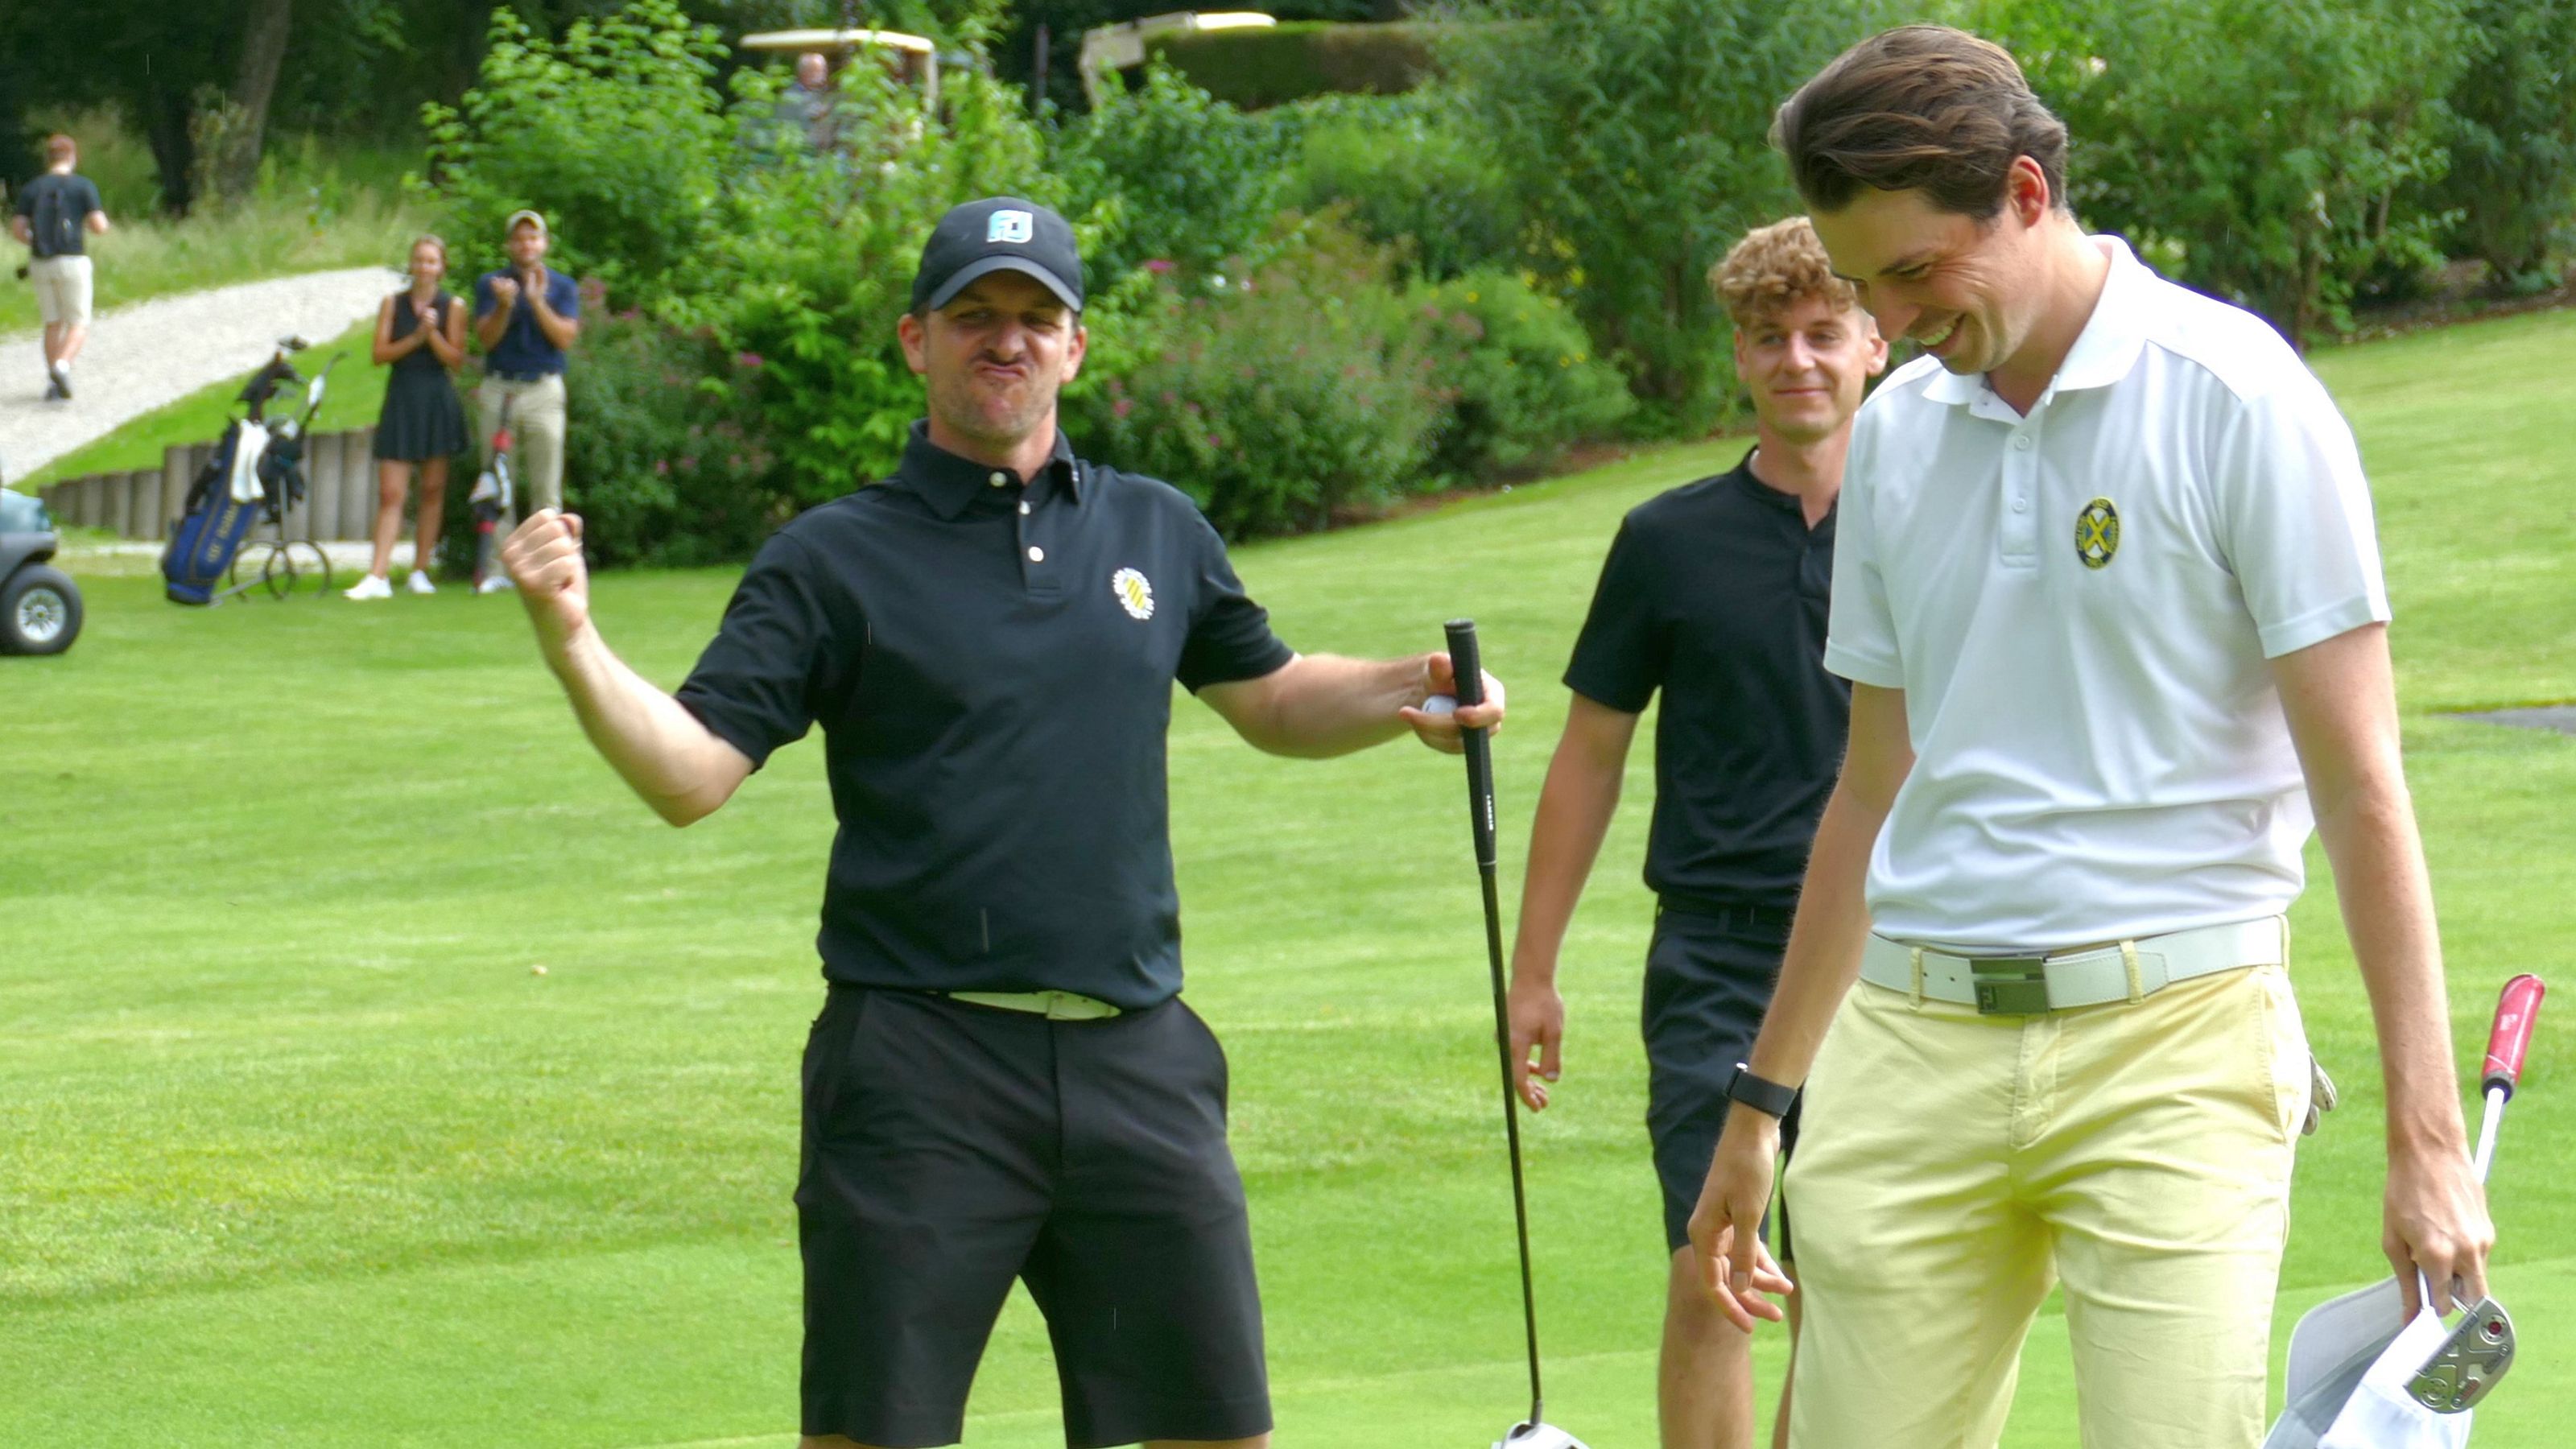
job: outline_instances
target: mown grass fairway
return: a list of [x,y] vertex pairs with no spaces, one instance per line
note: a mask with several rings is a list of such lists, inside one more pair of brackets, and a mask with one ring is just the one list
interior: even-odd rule
[[[88,633],[66,658],[0,667],[0,1444],[784,1446],[795,1424],[795,1059],[820,996],[809,945],[830,821],[816,747],[789,749],[724,812],[683,834],[656,823],[587,750],[508,600],[301,601],[182,612],[142,579],[95,580]],[[1235,1145],[1252,1188],[1284,1445],[1466,1449],[1492,1442],[1522,1408],[1516,1294],[1475,886],[1458,764],[1407,743],[1326,765],[1263,759],[1184,701],[1170,750],[1193,999],[1232,1049]],[[2494,322],[2323,356],[2320,366],[2356,420],[2381,499],[2415,792],[2441,896],[2463,1070],[2473,1069],[2498,985],[2517,970],[2576,975],[2569,938],[2576,741],[2444,718],[2457,708],[2576,698],[2576,459],[2562,401],[2576,315]],[[1443,618],[1473,614],[1516,711],[1498,745],[1506,871],[1515,884],[1537,787],[1564,708],[1556,677],[1620,512],[1659,488],[1733,462],[1728,444],[1684,449],[1345,535],[1242,550],[1241,571],[1299,648],[1376,654],[1436,647]],[[1650,905],[1636,879],[1651,772],[1641,751],[1629,800],[1566,957],[1571,1033],[1559,1104],[1528,1127],[1552,1416],[1601,1449],[1648,1447],[1663,1258],[1643,1133],[1636,995]],[[2576,994],[2547,1011],[2498,1164],[2499,1289],[2524,1329],[2521,1366],[2480,1415],[2479,1449],[2562,1444],[2576,1385],[2576,1180],[2557,1166],[2576,1136]],[[2346,1105],[2303,1153],[2281,1318],[2378,1273],[2379,1101],[2365,1006],[2315,854],[2298,970],[2312,1040],[2346,1087]],[[605,633],[648,676],[676,683],[715,623],[729,573],[611,576],[596,591]],[[1022,1449],[1060,1442],[1042,1326],[1018,1303],[987,1356],[968,1442]],[[2061,1319],[2035,1331],[2010,1444],[2051,1449],[2075,1442]]]

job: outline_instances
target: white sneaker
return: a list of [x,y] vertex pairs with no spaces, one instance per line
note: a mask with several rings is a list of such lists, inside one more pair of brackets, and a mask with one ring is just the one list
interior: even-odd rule
[[436,585],[426,573],[416,568],[408,576],[406,590],[413,595],[434,595],[438,590]]
[[389,599],[393,592],[388,578],[370,573],[366,575],[355,585],[344,591],[344,597],[354,601],[363,601]]
[[483,579],[475,585],[475,594],[486,595],[510,589],[512,584],[506,575],[494,574]]

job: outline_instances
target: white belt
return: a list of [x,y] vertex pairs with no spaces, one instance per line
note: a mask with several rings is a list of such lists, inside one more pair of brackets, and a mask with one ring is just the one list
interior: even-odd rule
[[2287,956],[2286,918],[2269,917],[2044,955],[2008,957],[1970,957],[1902,943],[1873,933],[1865,943],[1860,974],[1864,981],[1922,999],[1973,1005],[1984,1015],[2023,1015],[2142,999],[2172,983],[2256,965],[2285,963]]

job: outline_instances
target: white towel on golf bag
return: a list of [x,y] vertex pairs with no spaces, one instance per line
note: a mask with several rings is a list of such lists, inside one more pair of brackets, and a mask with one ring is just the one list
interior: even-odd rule
[[245,420],[238,435],[229,478],[229,495],[235,503],[250,504],[261,500],[263,492],[258,475],[258,464],[269,442],[269,433],[261,423]]
[[2445,1340],[2448,1330],[2428,1302],[2374,1362],[2318,1444],[2318,1449],[2461,1449],[2468,1443],[2472,1411],[2446,1414],[2427,1409],[2408,1394],[2406,1385]]

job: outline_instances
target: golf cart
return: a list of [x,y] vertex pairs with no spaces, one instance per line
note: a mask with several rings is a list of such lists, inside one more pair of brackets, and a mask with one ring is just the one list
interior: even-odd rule
[[41,500],[0,488],[0,653],[31,655],[58,654],[69,648],[80,632],[83,616],[82,599],[73,579],[46,563],[58,552],[60,539],[51,513]]

